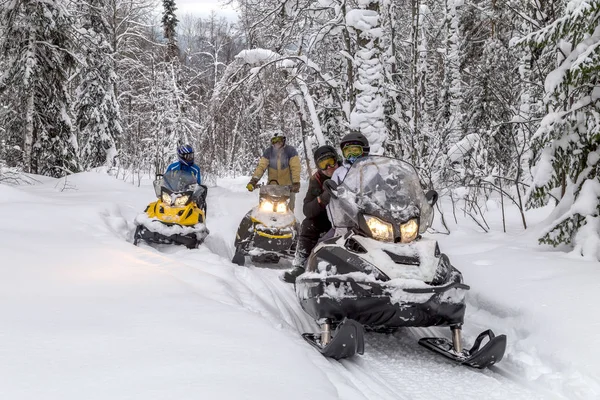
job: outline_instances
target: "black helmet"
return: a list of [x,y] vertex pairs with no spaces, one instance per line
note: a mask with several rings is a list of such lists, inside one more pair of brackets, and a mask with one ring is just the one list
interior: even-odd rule
[[317,163],[322,159],[326,158],[327,157],[334,157],[336,160],[338,157],[338,155],[333,147],[329,145],[324,145],[319,147],[315,150],[313,154],[315,163]]
[[368,155],[370,151],[369,141],[364,135],[357,131],[352,131],[352,132],[344,136],[340,142],[340,148],[343,150],[345,146],[350,145],[359,145],[363,147],[363,152],[364,156]]

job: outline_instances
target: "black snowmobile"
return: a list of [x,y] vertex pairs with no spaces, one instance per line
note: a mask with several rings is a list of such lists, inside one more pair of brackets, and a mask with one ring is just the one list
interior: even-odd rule
[[251,209],[241,221],[235,239],[235,253],[232,262],[241,266],[245,265],[245,258],[248,254],[253,262],[264,263],[278,263],[281,257],[294,258],[297,237],[298,223],[293,212],[289,207],[290,191],[288,186],[270,185],[259,185],[259,204]]
[[370,156],[355,162],[340,186],[330,180],[326,185],[332,196],[328,211],[336,232],[333,238],[325,240],[316,246],[307,261],[307,271],[296,279],[295,289],[303,309],[321,325],[322,332],[318,334],[306,333],[302,336],[325,356],[338,359],[364,353],[364,328],[378,332],[391,332],[400,327],[449,326],[452,332],[452,341],[445,338],[421,338],[419,344],[456,362],[477,368],[485,368],[500,361],[505,353],[506,335],[495,336],[491,330],[480,333],[471,349],[463,349],[461,342],[461,328],[464,320],[466,291],[470,288],[463,283],[462,274],[452,266],[447,256],[440,251],[436,240],[421,236],[433,221],[433,206],[438,199],[435,191],[423,192],[415,168],[406,162],[386,157]]
[[144,213],[138,215],[135,220],[136,228],[134,235],[134,244],[137,245],[141,239],[147,243],[166,244],[176,244],[183,245],[191,249],[195,248],[202,243],[209,232],[206,226],[206,205],[207,187],[203,185],[198,185],[196,177],[187,171],[175,170],[167,172],[164,176],[157,174],[154,184],[155,193],[158,199],[147,206]]

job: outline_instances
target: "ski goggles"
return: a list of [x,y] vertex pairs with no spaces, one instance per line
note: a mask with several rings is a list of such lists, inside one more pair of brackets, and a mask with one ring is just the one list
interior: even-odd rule
[[359,157],[364,154],[363,153],[363,147],[360,145],[348,145],[343,148],[342,151],[344,158],[353,157]]
[[188,153],[184,154],[181,154],[179,155],[181,159],[187,162],[192,162],[194,159],[194,153]]
[[317,167],[322,170],[326,170],[328,168],[333,167],[337,164],[337,160],[333,157],[327,157],[322,159],[317,162]]
[[284,140],[283,137],[273,137],[271,140],[271,142],[272,144],[283,143]]

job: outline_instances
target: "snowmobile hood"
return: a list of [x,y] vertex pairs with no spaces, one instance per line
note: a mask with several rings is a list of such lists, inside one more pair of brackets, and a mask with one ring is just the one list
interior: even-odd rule
[[383,220],[400,224],[404,223],[413,218],[419,218],[419,232],[424,233],[431,225],[433,218],[433,208],[429,203],[422,188],[415,168],[407,162],[391,158],[379,156],[370,156],[358,160],[353,164],[342,183],[337,188],[337,199],[331,201],[329,209],[333,224],[338,227],[350,227],[359,225],[357,215],[364,214],[375,216]]

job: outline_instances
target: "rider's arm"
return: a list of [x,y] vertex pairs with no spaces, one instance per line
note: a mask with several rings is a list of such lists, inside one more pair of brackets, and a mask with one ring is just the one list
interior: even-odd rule
[[315,218],[325,210],[325,206],[319,202],[319,196],[323,192],[316,178],[312,176],[309,181],[309,185],[306,196],[304,199],[303,208],[303,212],[306,218]]
[[197,181],[197,182],[200,186],[202,184],[201,173],[200,169],[197,165],[193,165],[192,168],[194,169]]
[[262,177],[264,173],[267,169],[269,165],[269,149],[271,148],[267,148],[264,152],[262,156],[259,160],[258,164],[252,176],[254,178],[258,181]]
[[170,171],[179,169],[179,162],[175,162],[171,164],[167,167],[165,173]]
[[299,183],[300,181],[301,165],[299,157],[295,148],[289,146],[289,165],[292,179],[292,183]]

